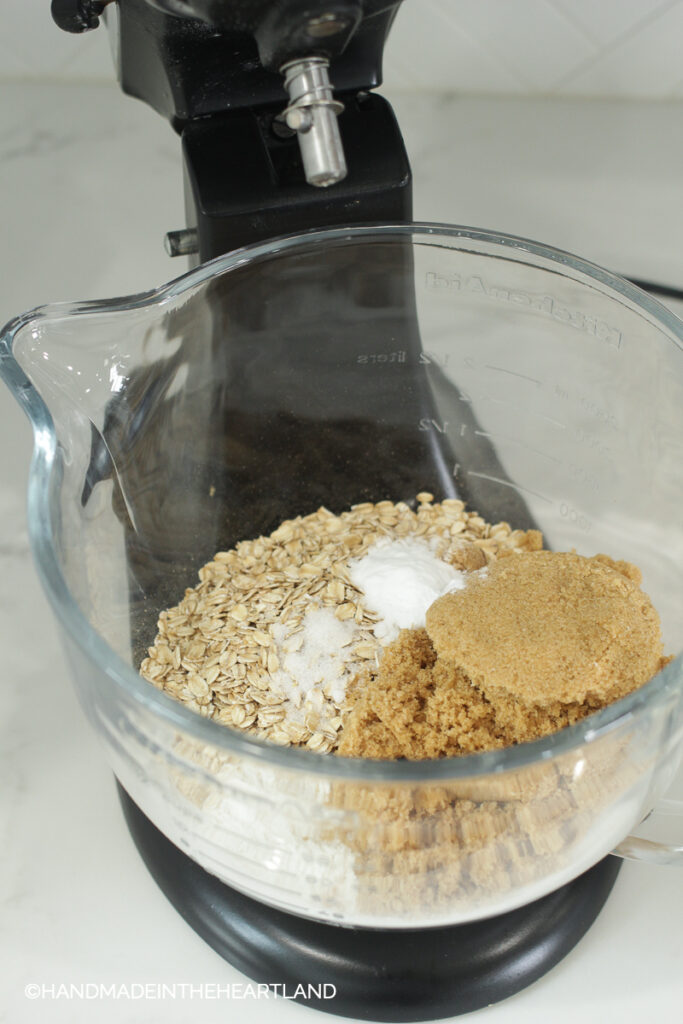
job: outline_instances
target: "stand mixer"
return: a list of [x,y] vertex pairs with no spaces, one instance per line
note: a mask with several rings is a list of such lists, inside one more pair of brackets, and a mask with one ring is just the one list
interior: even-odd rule
[[111,30],[122,90],[145,101],[169,121],[182,138],[187,228],[167,234],[166,243],[170,255],[190,255],[196,264],[246,244],[290,232],[345,223],[409,221],[412,212],[410,167],[390,104],[368,91],[380,84],[383,45],[401,3],[384,0],[336,0],[332,3],[206,0],[129,0],[114,4],[88,0],[55,0],[51,8],[58,25],[72,32],[94,28],[103,12]]
[[[410,169],[390,105],[368,91],[379,84],[382,49],[398,3],[222,3],[218,0],[121,0],[115,4],[54,1],[57,23],[73,30],[93,28],[103,13],[113,34],[122,87],[168,117],[182,138],[188,227],[167,235],[167,247],[173,255],[189,255],[195,266],[247,244],[306,229],[348,224],[410,222]],[[289,915],[237,892],[205,871],[157,830],[122,789],[124,811],[135,841],[157,882],[194,928],[225,957],[258,981],[331,981],[337,985],[338,998],[320,1008],[371,1019],[422,1019],[467,1011],[505,997],[539,977],[573,947],[598,914],[616,878],[619,862],[611,857],[537,902],[470,924],[433,929],[353,930]],[[478,445],[478,461],[488,466],[488,480],[460,481],[452,469],[457,457],[448,439],[431,432],[417,444],[399,433],[407,407],[419,421],[435,418],[419,374],[401,374],[401,396],[393,394],[391,377],[380,392],[370,379],[355,401],[386,423],[388,444],[403,451],[401,488],[428,486],[482,508],[491,507],[522,528],[534,525],[534,518],[519,493],[505,486],[505,472],[485,439],[477,436],[476,421],[465,407],[461,443]],[[374,343],[405,354],[418,351],[420,343],[416,322],[412,253],[407,249],[393,253],[391,289],[378,276],[367,304],[393,311]],[[94,437],[82,502],[111,474],[110,447],[130,442],[153,396],[153,371],[108,410],[107,446]],[[337,373],[316,378],[320,400],[332,409],[330,444],[338,448],[347,384]],[[229,305],[232,315],[249,321],[259,296],[234,313],[240,290],[224,295],[214,290],[211,332],[217,343],[224,328],[220,311]],[[271,326],[288,300],[286,281],[265,280],[260,299],[272,305]],[[286,511],[314,502],[315,475],[303,467]],[[126,538],[136,584],[152,594],[133,531]],[[250,502],[248,520],[253,536],[280,518]],[[266,382],[258,395],[246,388],[242,401],[244,417],[255,402],[267,409],[273,397]],[[224,356],[226,374],[234,379],[247,354],[234,348]],[[310,398],[305,380],[292,405],[294,419],[302,415]],[[274,462],[268,467],[276,492],[286,492],[287,479]],[[342,258],[329,276],[357,282]],[[330,282],[311,282],[306,294],[313,305]],[[300,449],[295,421],[282,445]],[[369,480],[353,480],[359,497],[373,489]],[[151,624],[136,622],[142,651]],[[339,501],[349,498],[348,478],[339,483]],[[245,420],[236,431],[244,443],[251,427]],[[429,449],[432,478],[425,480],[425,451]],[[129,478],[150,469],[129,465]],[[351,454],[364,442],[354,439]]]

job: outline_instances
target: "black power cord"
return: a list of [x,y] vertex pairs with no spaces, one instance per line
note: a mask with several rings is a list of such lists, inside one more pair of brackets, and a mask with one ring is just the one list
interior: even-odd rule
[[628,277],[621,275],[630,282],[643,290],[662,297],[683,301],[683,289],[679,289],[666,285],[635,278]]

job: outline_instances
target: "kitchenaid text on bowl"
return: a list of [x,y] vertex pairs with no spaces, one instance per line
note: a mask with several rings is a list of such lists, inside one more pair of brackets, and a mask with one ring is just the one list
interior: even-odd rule
[[622,334],[618,329],[599,319],[580,310],[570,308],[547,293],[535,293],[489,284],[478,275],[462,276],[455,274],[446,276],[429,270],[425,275],[425,286],[429,291],[456,292],[466,292],[482,295],[495,300],[508,302],[534,310],[547,315],[556,321],[564,322],[578,330],[603,341],[616,350],[621,349],[623,340]]

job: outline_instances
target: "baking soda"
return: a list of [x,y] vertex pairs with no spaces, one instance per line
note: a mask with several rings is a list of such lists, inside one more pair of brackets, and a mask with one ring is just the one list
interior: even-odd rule
[[[403,628],[424,627],[426,611],[440,595],[464,588],[466,576],[437,557],[429,543],[423,540],[402,538],[394,540],[386,538],[372,545],[364,556],[349,563],[349,579],[359,591],[363,607],[379,616],[372,631],[377,641],[385,645],[395,639]],[[286,699],[288,720],[304,722],[313,714],[317,730],[324,732],[331,727],[326,720],[324,694],[339,708],[343,705],[348,684],[358,668],[358,662],[350,663],[353,646],[363,639],[363,632],[354,620],[340,621],[331,608],[309,608],[298,633],[289,633],[286,625],[274,624],[271,632],[277,647],[279,669],[272,676],[272,684]]]
[[395,639],[401,629],[424,627],[426,611],[433,602],[444,593],[465,587],[466,575],[438,558],[430,544],[419,539],[402,538],[394,540],[379,541],[370,548],[365,555],[349,563],[349,578],[364,595],[364,606],[381,616],[374,628],[374,635],[385,645]]

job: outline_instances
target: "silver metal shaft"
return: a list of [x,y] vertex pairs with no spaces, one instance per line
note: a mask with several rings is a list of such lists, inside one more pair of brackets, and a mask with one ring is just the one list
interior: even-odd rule
[[164,238],[164,246],[167,253],[171,257],[191,255],[197,253],[199,247],[197,230],[193,228],[186,228],[167,232]]
[[306,179],[310,184],[320,187],[327,187],[341,181],[348,173],[336,116],[343,110],[343,104],[335,100],[328,73],[329,61],[318,56],[289,62],[280,69],[284,76],[290,103],[283,113],[283,117],[289,127],[297,133]]

